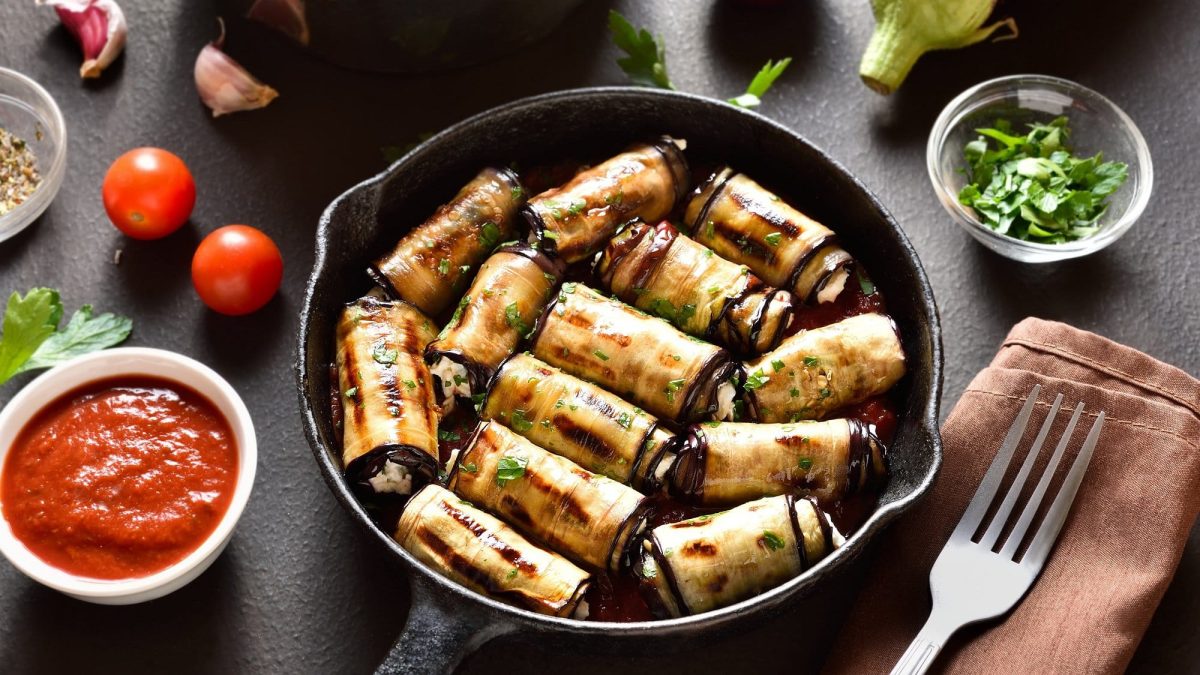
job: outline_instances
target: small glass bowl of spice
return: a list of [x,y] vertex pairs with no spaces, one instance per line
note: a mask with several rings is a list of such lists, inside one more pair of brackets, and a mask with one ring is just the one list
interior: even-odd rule
[[33,80],[13,70],[0,68],[0,242],[17,234],[40,216],[53,200],[61,186],[66,166],[66,127],[60,110],[48,92]]
[[1132,227],[1145,209],[1152,191],[1153,173],[1149,148],[1133,121],[1109,99],[1074,82],[1045,75],[1016,75],[986,81],[963,92],[948,104],[934,124],[927,146],[927,168],[935,191],[946,210],[974,239],[1005,257],[1024,262],[1051,262],[1088,255],[1113,243]]

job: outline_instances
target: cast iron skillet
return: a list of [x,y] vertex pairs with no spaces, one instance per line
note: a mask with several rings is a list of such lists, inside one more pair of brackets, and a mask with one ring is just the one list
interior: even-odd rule
[[[384,672],[446,672],[477,646],[504,634],[519,633],[553,648],[625,654],[683,649],[687,644],[751,626],[791,604],[863,551],[868,541],[925,493],[941,462],[941,442],[937,427],[942,375],[942,356],[939,321],[930,285],[907,237],[877,199],[845,169],[794,132],[759,115],[713,100],[680,93],[636,88],[590,88],[528,98],[485,112],[451,127],[413,150],[383,173],[356,186],[337,198],[322,215],[317,235],[316,260],[306,291],[296,368],[306,432],[320,470],[338,500],[409,572],[413,601],[407,624],[379,671]],[[892,476],[875,512],[844,546],[805,574],[746,602],[696,616],[656,622],[598,623],[543,616],[481,597],[425,568],[374,524],[342,478],[329,410],[329,370],[336,318],[343,305],[370,289],[364,268],[488,163],[530,166],[532,162],[613,153],[633,141],[665,133],[688,140],[688,154],[723,160],[792,200],[802,210],[834,228],[882,289],[901,333],[909,363],[898,393],[900,422],[892,449]]]

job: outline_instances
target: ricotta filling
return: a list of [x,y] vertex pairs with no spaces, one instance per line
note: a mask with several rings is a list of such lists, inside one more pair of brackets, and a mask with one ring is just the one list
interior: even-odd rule
[[413,489],[413,476],[407,467],[389,459],[384,464],[379,473],[368,479],[368,483],[376,493],[392,493],[402,495],[411,494]]
[[844,289],[849,277],[849,272],[846,267],[841,267],[831,274],[828,280],[817,294],[816,299],[819,304],[834,302]]
[[572,613],[571,618],[582,620],[587,619],[590,613],[589,605],[586,599],[581,599],[580,601]]
[[834,548],[835,549],[839,548],[844,545],[846,541],[844,537],[833,523],[826,513],[826,519],[829,523],[832,535],[831,538]]
[[675,455],[668,452],[659,463],[654,472],[654,483],[665,487],[666,476],[677,459]]
[[715,420],[722,421],[734,421],[735,411],[734,400],[737,392],[736,385],[732,382],[727,380],[723,382],[718,386],[716,394],[717,400],[717,410],[715,414]]
[[440,383],[439,402],[445,414],[448,414],[454,410],[456,397],[461,396],[468,399],[472,394],[466,368],[461,364],[443,356],[430,369],[431,374],[438,378]]

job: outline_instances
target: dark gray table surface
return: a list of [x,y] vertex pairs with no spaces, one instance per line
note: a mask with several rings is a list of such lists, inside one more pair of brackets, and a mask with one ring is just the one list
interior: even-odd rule
[[[69,166],[61,193],[39,224],[0,246],[0,294],[41,284],[60,288],[70,309],[85,302],[135,318],[132,344],[175,349],[212,365],[235,385],[255,416],[261,461],[253,496],[229,548],[211,569],[188,587],[164,599],[123,609],[88,605],[47,590],[0,562],[0,671],[14,672],[367,672],[381,659],[406,619],[407,580],[345,515],[319,477],[302,433],[291,366],[303,285],[311,263],[313,234],[319,213],[339,192],[384,168],[380,146],[401,145],[477,112],[522,96],[578,86],[624,83],[605,29],[606,2],[588,2],[556,33],[528,50],[488,65],[432,76],[398,77],[346,72],[302,54],[274,34],[241,20],[231,20],[228,50],[282,95],[269,109],[213,120],[197,98],[191,77],[195,55],[216,29],[217,2],[124,0],[132,34],[125,57],[99,83],[77,80],[78,50],[49,10],[26,0],[0,5],[0,64],[27,73],[45,85],[60,102],[70,130]],[[665,37],[671,76],[680,89],[724,98],[738,93],[766,57],[794,56],[794,63],[760,110],[805,135],[855,172],[887,204],[914,241],[935,287],[945,330],[947,411],[1014,322],[1030,314],[1060,320],[1109,336],[1195,373],[1200,372],[1199,230],[1197,226],[1200,73],[1200,3],[1178,0],[1141,3],[1008,1],[999,10],[1020,20],[1020,40],[925,56],[898,95],[882,99],[858,83],[856,66],[873,24],[866,0],[792,0],[781,10],[750,10],[729,2],[617,2],[628,16]],[[1020,72],[1042,72],[1074,79],[1111,97],[1138,122],[1152,149],[1157,183],[1150,207],[1134,230],[1111,248],[1084,260],[1033,268],[1008,261],[979,247],[942,212],[923,167],[927,133],[941,107],[960,90],[986,78]],[[854,569],[788,614],[747,634],[698,646],[688,655],[630,659],[570,654],[510,640],[491,644],[466,663],[467,672],[639,671],[674,672],[791,672],[820,662],[862,570]],[[165,241],[141,243],[122,238],[107,222],[98,193],[103,173],[115,155],[138,145],[162,145],[186,158],[200,191],[191,224]],[[286,258],[282,293],[264,310],[247,318],[225,318],[206,311],[189,286],[189,258],[201,236],[222,224],[256,224],[276,239]],[[1194,532],[1176,576],[1132,664],[1141,672],[1200,670],[1200,537]],[[0,387],[0,402],[6,401],[26,379]]]

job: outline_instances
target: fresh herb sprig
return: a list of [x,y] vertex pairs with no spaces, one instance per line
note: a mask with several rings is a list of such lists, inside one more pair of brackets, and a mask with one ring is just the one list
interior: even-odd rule
[[51,367],[81,355],[116,345],[125,340],[131,332],[132,324],[130,319],[108,313],[94,316],[91,305],[84,305],[75,313],[64,327],[58,327],[65,312],[57,290],[45,288],[33,288],[23,297],[15,291],[9,298],[4,315],[3,330],[0,334],[0,385],[21,372]]
[[1075,157],[1067,144],[1070,133],[1067,117],[1060,117],[1047,124],[1031,124],[1025,136],[1014,135],[1011,124],[1001,118],[993,127],[976,129],[980,136],[964,146],[964,155],[969,164],[969,184],[962,188],[958,197],[961,204],[973,208],[985,225],[998,232],[1021,240],[1054,244],[1078,240],[1095,234],[1099,229],[1098,221],[1108,208],[1107,198],[1127,179],[1127,164],[1104,160],[1102,152],[1090,157]]
[[792,57],[787,57],[776,62],[770,60],[762,67],[749,84],[745,93],[729,100],[732,104],[745,108],[753,108],[760,105],[762,96],[767,92],[792,61]]
[[609,27],[614,44],[628,55],[618,60],[618,64],[635,84],[666,89],[674,89],[667,72],[665,58],[665,49],[647,29],[638,29],[622,15],[614,10],[609,11]]

